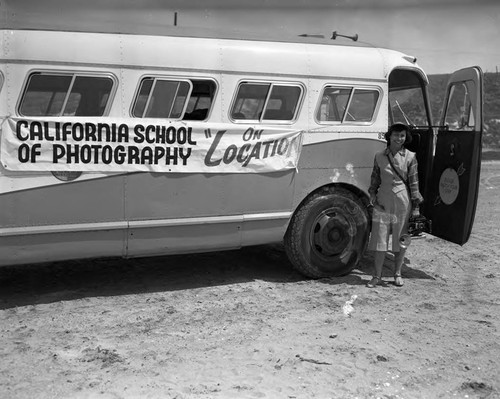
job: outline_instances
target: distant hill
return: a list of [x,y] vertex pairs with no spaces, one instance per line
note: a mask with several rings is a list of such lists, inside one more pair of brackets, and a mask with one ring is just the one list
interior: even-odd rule
[[[483,147],[495,149],[500,149],[500,74],[496,73],[485,73],[484,78],[484,126]],[[448,74],[442,74],[438,75],[429,75],[429,92],[432,110],[432,114],[434,119],[433,123],[437,125],[439,123],[438,119],[441,113],[446,85],[450,75]]]

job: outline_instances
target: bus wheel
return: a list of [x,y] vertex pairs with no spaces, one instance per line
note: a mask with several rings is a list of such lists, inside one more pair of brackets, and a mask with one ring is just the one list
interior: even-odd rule
[[285,249],[290,260],[295,269],[309,277],[316,278],[345,275],[355,268],[362,257],[368,243],[369,231],[369,215],[367,209],[359,198],[351,192],[343,188],[328,187],[312,195],[301,205],[293,216],[285,236]]

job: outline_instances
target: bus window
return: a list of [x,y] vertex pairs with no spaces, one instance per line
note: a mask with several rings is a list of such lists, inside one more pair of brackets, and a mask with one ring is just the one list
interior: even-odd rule
[[380,94],[379,90],[375,89],[347,87],[326,86],[323,92],[318,110],[316,114],[316,118],[319,123],[327,122],[345,123],[360,122],[364,123],[372,121],[379,100]]
[[259,120],[271,85],[270,84],[252,83],[242,83],[239,87],[236,99],[231,112],[231,117],[236,120],[240,119],[247,120]]
[[192,80],[193,89],[189,98],[187,108],[182,120],[203,120],[207,119],[210,110],[213,102],[216,90],[216,83],[211,80]]
[[390,124],[399,122],[415,126],[428,126],[428,121],[423,93],[423,82],[416,72],[407,70],[395,70],[390,74],[389,81],[389,112]]
[[108,106],[113,86],[113,79],[109,77],[88,76],[66,73],[35,73],[30,75],[27,84],[20,101],[19,114],[25,116],[102,116]]
[[282,121],[291,121],[296,117],[303,91],[302,87],[298,85],[290,85],[270,83],[255,83],[243,82],[239,87],[231,112],[231,118],[235,120]]
[[141,83],[138,94],[133,107],[132,114],[135,117],[144,118],[148,117],[153,118],[166,118],[179,119],[183,114],[192,86],[189,81],[170,80],[157,78],[144,78]]
[[273,85],[263,118],[265,120],[277,120],[290,121],[294,119],[297,112],[302,92],[301,86],[287,86]]
[[[469,91],[465,82],[459,82],[452,85],[450,90],[449,99],[447,106],[445,124],[454,130],[474,130],[475,126],[475,120]],[[473,85],[473,82],[468,81],[469,85]],[[475,90],[474,86],[472,90]]]
[[353,88],[326,87],[323,92],[322,99],[317,115],[317,120],[321,122],[342,122],[347,105]]
[[216,83],[211,80],[177,80],[153,77],[149,77],[142,80],[132,109],[132,116],[140,118],[150,117],[189,120],[206,120],[214,100],[216,89]]
[[351,122],[369,122],[373,119],[374,111],[375,111],[379,96],[379,92],[377,90],[355,89],[351,100],[349,104],[348,110],[344,120]]

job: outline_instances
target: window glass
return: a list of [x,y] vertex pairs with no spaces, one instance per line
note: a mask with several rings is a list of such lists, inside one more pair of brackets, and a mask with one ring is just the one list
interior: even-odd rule
[[27,85],[20,102],[19,114],[27,116],[59,116],[63,115],[80,116],[102,116],[104,113],[108,104],[113,85],[113,80],[108,77],[84,76],[73,74],[63,74],[35,73],[29,77]]
[[343,120],[345,111],[353,88],[326,87],[323,94],[320,106],[317,113],[317,120],[321,122],[329,121],[340,122]]
[[207,118],[213,102],[216,90],[216,85],[214,81],[206,80],[192,80],[193,88],[189,99],[187,108],[183,118],[185,120],[204,120]]
[[35,74],[30,76],[26,90],[21,101],[20,114],[27,116],[52,116],[61,114],[64,101],[69,90],[72,80],[72,76],[68,75],[64,76],[56,75]]
[[141,83],[132,111],[133,117],[147,117],[192,120],[204,120],[207,118],[214,99],[216,88],[215,82],[210,80],[175,80],[159,78],[144,78]]
[[267,104],[263,119],[270,120],[292,120],[295,116],[300,99],[302,90],[297,86],[287,86],[273,85],[270,97]]
[[365,123],[370,122],[374,119],[374,114],[378,104],[380,95],[379,91],[375,89],[333,86],[326,86],[322,95],[320,104],[316,114],[316,118],[318,122],[355,123]]
[[298,110],[302,93],[302,88],[297,85],[288,85],[265,83],[242,83],[239,87],[235,101],[231,110],[231,118],[237,120],[262,120],[289,121],[293,120]]
[[424,100],[423,89],[424,83],[416,72],[408,70],[394,70],[389,77],[389,116],[391,124],[399,122],[409,125],[420,126],[428,126],[428,118]]
[[191,87],[188,82],[180,82],[175,93],[175,97],[170,114],[170,118],[180,118],[182,115],[184,109],[184,105],[188,102],[187,101]]
[[427,126],[427,118],[425,109],[423,93],[421,88],[411,88],[409,89],[397,90],[389,92],[389,102],[391,123],[404,123],[408,125],[423,126]]
[[471,81],[455,83],[451,88],[448,105],[446,111],[445,124],[453,130],[473,130],[475,126],[475,121],[472,104],[471,105],[470,91],[467,85],[471,86],[470,90],[474,90],[473,86],[475,82]]
[[154,79],[146,78],[141,83],[138,94],[136,98],[134,106],[132,110],[132,115],[135,117],[143,117],[144,112],[146,107],[146,104],[154,82]]
[[259,120],[271,85],[270,84],[250,83],[245,83],[240,85],[238,91],[235,103],[231,112],[231,116],[233,119],[254,120]]
[[379,93],[377,90],[355,89],[345,117],[345,121],[360,122],[369,122],[373,119],[373,115],[378,101]]
[[102,77],[76,76],[64,110],[64,115],[85,116],[103,116],[112,88],[113,82],[111,79]]
[[[147,107],[145,112],[140,116],[144,117],[159,118],[178,118],[182,110],[186,97],[185,93],[189,90],[189,84],[186,82],[172,81],[156,79],[151,87],[147,102]],[[177,94],[179,93],[181,97],[177,99]]]

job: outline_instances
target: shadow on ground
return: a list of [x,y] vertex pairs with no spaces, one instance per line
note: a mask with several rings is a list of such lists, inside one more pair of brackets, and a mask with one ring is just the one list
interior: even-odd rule
[[[9,266],[0,268],[0,309],[29,305],[102,296],[114,296],[183,290],[248,282],[259,280],[271,282],[292,283],[308,279],[293,269],[281,245],[262,245],[238,250],[198,254],[129,259],[116,258],[70,261],[31,265]],[[372,273],[373,256],[367,252],[357,269],[345,276],[319,279],[319,282],[332,285],[365,285]],[[403,270],[404,278],[429,279],[433,277],[413,268],[406,258]],[[384,277],[392,277],[393,259],[388,255],[384,268]]]
[[28,265],[7,266],[0,268],[0,308],[37,304],[99,296],[124,295],[153,292],[171,291],[232,284],[260,280],[274,282],[294,282],[307,279],[292,269],[282,246],[273,245],[242,248],[241,250],[195,254],[129,259],[116,258],[70,261]]
[[[373,273],[373,264],[374,260],[372,252],[367,252],[364,256],[357,268],[352,271],[347,275],[339,277],[326,278],[318,280],[326,284],[333,285],[347,284],[350,285],[366,285]],[[405,258],[402,270],[402,275],[404,279],[430,279],[435,280],[434,277],[422,271],[412,267],[411,262],[408,258]],[[384,280],[391,281],[394,274],[394,256],[390,253],[388,253],[385,260],[383,270],[382,276]]]

